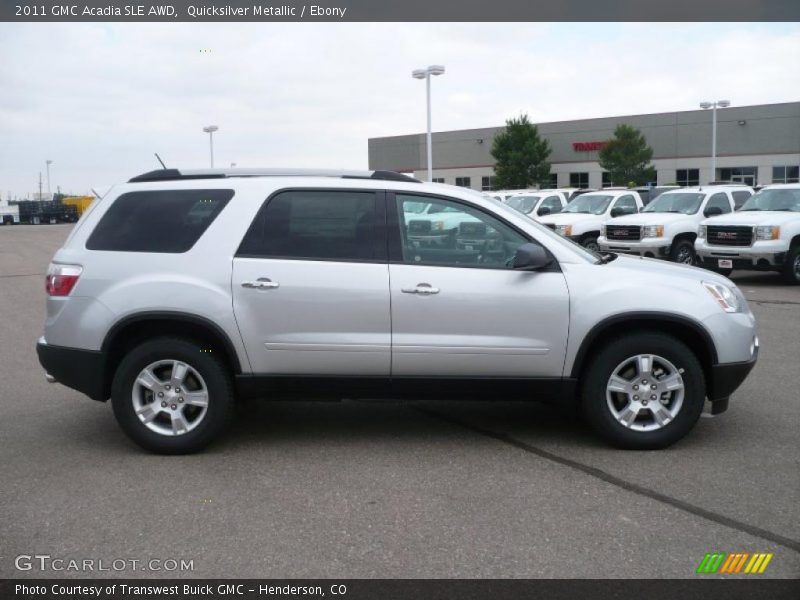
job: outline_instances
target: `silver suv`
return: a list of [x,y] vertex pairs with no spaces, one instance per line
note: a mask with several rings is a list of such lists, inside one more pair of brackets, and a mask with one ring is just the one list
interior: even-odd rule
[[[36,350],[48,377],[102,402],[110,398],[119,425],[135,442],[156,453],[195,452],[220,434],[232,417],[235,398],[466,398],[547,400],[575,405],[604,439],[624,448],[660,448],[676,442],[694,426],[708,398],[712,414],[726,410],[729,398],[754,365],[759,351],[753,315],[739,290],[726,277],[700,269],[648,259],[593,253],[500,203],[465,189],[421,182],[392,172],[172,171],[148,172],[110,190],[87,211],[55,256],[47,274],[47,320]],[[443,218],[425,222],[437,235],[415,235],[421,203]]]

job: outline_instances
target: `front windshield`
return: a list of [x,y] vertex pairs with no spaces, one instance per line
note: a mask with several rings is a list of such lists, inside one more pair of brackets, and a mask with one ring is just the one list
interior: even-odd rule
[[765,189],[754,195],[749,198],[742,207],[739,212],[748,211],[781,211],[800,212],[800,189]]
[[605,212],[613,198],[611,195],[591,194],[584,194],[572,200],[561,212],[564,213],[580,213],[600,215]]
[[534,208],[541,197],[542,196],[528,195],[523,196],[514,196],[508,199],[507,205],[525,214],[529,214]]
[[642,212],[663,213],[680,213],[688,215],[697,213],[704,197],[704,193],[678,192],[673,193],[664,193],[660,195],[643,209]]

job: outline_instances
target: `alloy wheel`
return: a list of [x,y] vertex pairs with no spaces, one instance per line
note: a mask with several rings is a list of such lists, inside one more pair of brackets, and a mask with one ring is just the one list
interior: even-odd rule
[[196,369],[184,362],[177,360],[167,359],[152,363],[140,371],[133,384],[131,398],[135,414],[148,429],[165,436],[178,436],[193,430],[203,421],[208,411],[209,396],[205,381]]
[[681,371],[669,361],[661,356],[649,354],[640,354],[626,359],[617,366],[608,380],[606,394],[608,408],[614,418],[623,426],[632,430],[646,432],[658,430],[667,425],[675,419],[683,404],[685,389]]

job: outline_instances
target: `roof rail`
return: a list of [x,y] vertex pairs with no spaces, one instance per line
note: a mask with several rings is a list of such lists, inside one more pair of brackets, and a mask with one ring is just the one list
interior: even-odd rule
[[396,172],[384,170],[366,171],[322,169],[239,169],[164,169],[151,171],[129,179],[129,183],[195,179],[205,179],[247,177],[291,177],[295,176],[314,177],[329,177],[347,179],[368,179],[422,183],[418,179]]

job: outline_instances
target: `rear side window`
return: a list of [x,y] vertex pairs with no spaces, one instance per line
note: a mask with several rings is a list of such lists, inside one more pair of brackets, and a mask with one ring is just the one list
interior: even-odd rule
[[172,190],[129,192],[118,197],[102,217],[87,241],[86,248],[91,250],[166,253],[183,253],[191,248],[223,209],[234,194],[233,190],[212,189],[208,190]]
[[242,242],[237,255],[253,257],[317,260],[360,261],[376,259],[376,196],[375,192],[315,190],[283,191],[268,200],[259,212]]

